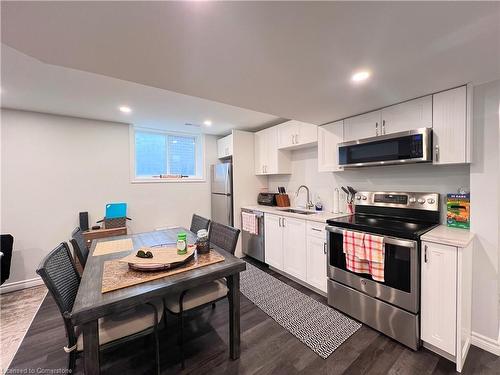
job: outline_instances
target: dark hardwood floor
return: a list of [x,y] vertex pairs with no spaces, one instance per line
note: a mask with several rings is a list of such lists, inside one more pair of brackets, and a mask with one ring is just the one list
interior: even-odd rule
[[[235,361],[229,360],[228,341],[228,300],[219,302],[215,309],[208,308],[188,315],[185,324],[185,346],[186,368],[182,373],[189,374],[418,374],[455,374],[455,364],[425,349],[415,352],[364,325],[327,359],[322,359],[243,296],[241,300],[241,358]],[[48,295],[34,320],[11,365],[11,369],[41,368],[46,369],[66,368],[67,356],[62,349],[66,342],[62,319],[52,298]],[[154,374],[153,341],[146,338],[102,353],[102,374]],[[162,375],[180,373],[179,354],[176,342],[177,324],[176,318],[170,315],[167,319],[168,327],[161,334],[160,343]],[[500,374],[500,358],[475,347],[471,347],[463,374]],[[304,293],[326,304],[325,298],[294,282],[258,264],[251,262]],[[78,359],[76,373],[83,373],[83,361]]]

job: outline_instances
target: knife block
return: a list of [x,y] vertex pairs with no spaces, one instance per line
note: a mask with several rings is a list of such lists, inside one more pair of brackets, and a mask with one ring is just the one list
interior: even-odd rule
[[286,194],[277,194],[276,197],[276,202],[278,207],[289,207],[290,205],[290,200],[288,195]]

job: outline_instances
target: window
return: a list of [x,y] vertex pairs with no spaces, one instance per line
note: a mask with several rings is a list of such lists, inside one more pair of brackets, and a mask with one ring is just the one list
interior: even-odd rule
[[135,180],[163,180],[167,181],[186,180],[199,180],[204,178],[203,173],[203,136],[197,135],[164,132],[137,128],[134,128],[133,135],[133,139]]

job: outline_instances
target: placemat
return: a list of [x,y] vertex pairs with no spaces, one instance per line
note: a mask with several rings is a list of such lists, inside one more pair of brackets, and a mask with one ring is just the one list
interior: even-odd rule
[[184,272],[205,266],[223,261],[225,258],[215,250],[211,250],[206,254],[198,254],[190,261],[180,267],[164,271],[146,272],[136,271],[129,268],[128,264],[115,260],[105,261],[103,266],[102,285],[101,293],[104,293],[120,289],[139,284],[169,276]]
[[143,247],[137,250],[149,251],[153,254],[153,258],[143,258],[137,257],[135,251],[123,258],[119,259],[120,262],[128,263],[143,264],[167,264],[186,261],[185,260],[192,255],[195,250],[195,246],[189,246],[185,255],[177,255],[177,247],[157,247],[153,248],[149,247]]
[[99,242],[97,243],[92,256],[99,256],[114,253],[116,252],[129,251],[133,250],[133,243],[132,239],[128,238],[129,239],[123,239],[107,241]]

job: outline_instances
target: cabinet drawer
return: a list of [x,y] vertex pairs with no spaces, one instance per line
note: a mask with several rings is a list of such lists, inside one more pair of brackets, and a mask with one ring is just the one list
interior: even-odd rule
[[311,236],[323,239],[327,238],[326,237],[326,232],[325,228],[326,224],[324,223],[307,221],[307,228],[306,230],[307,236]]

